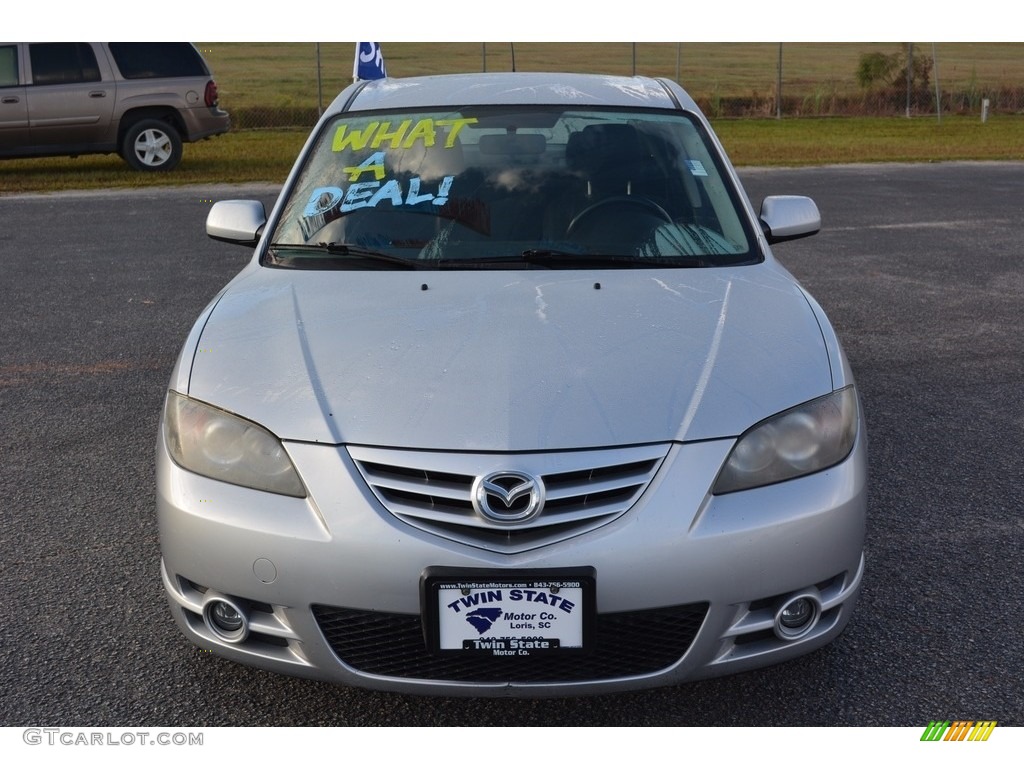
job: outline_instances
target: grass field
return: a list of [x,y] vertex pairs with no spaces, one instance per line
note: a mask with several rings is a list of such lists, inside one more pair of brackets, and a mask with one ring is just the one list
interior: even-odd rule
[[[874,162],[923,162],[957,160],[1003,160],[1024,161],[1024,118],[999,116],[983,124],[975,118],[955,117],[937,121],[933,118],[842,118],[787,120],[717,120],[713,124],[734,163],[741,166],[792,166]],[[250,182],[254,181],[283,182],[308,133],[305,129],[303,130],[239,131],[186,147],[181,165],[170,174],[141,174],[132,171],[115,155],[0,161],[0,194],[75,189]]]
[[[405,76],[454,72],[499,71],[569,71],[662,76],[678,80],[699,101],[711,104],[723,99],[773,99],[778,87],[780,43],[637,43],[498,43],[382,43],[389,76]],[[313,43],[198,43],[219,81],[223,104],[230,109],[315,107],[319,103],[317,45]],[[1024,88],[1024,43],[934,43],[916,43],[913,50],[934,62],[930,82],[933,88],[936,74],[943,92],[975,100],[1005,89]],[[855,79],[860,56],[874,52],[890,54],[906,50],[903,44],[887,43],[782,43],[782,95],[795,98],[800,106],[830,97],[856,97],[864,92]],[[320,43],[319,48],[320,89],[325,103],[351,81],[354,43]]]

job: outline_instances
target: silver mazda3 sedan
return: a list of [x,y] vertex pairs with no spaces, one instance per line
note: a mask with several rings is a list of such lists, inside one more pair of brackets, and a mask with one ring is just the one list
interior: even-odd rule
[[817,232],[819,209],[805,197],[767,197],[756,214],[704,116],[682,88],[664,79],[507,72],[358,82],[345,90],[318,123],[269,218],[258,201],[222,201],[206,221],[210,237],[256,247],[252,261],[209,304],[190,333],[171,377],[157,447],[157,498],[164,582],[174,617],[189,640],[230,659],[287,674],[385,690],[430,694],[538,696],[609,692],[672,684],[779,663],[826,645],[846,627],[861,584],[866,506],[866,435],[851,369],[822,309],[772,255],[769,244]]

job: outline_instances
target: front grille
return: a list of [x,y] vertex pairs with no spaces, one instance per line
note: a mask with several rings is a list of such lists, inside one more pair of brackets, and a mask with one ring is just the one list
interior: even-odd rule
[[595,623],[595,642],[590,653],[570,656],[508,657],[478,656],[435,656],[427,651],[420,616],[374,612],[318,605],[312,607],[317,623],[335,654],[347,665],[362,672],[389,677],[458,682],[487,682],[547,683],[593,681],[654,673],[675,663],[688,650],[706,615],[708,603],[701,603],[645,611],[599,614]]
[[[365,481],[386,510],[404,522],[442,537],[494,551],[509,554],[550,544],[600,527],[622,515],[635,504],[653,478],[668,452],[667,444],[567,452],[520,454],[473,454],[393,450],[351,446],[349,452]],[[476,512],[472,502],[472,489],[475,479],[495,471],[519,471],[541,479],[546,490],[543,513],[523,523],[510,525],[492,522]]]

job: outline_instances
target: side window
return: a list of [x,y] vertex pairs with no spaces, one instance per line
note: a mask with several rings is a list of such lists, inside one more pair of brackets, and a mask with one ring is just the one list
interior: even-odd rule
[[0,46],[0,87],[7,87],[19,85],[17,46]]
[[208,76],[209,72],[202,58],[191,44],[176,42],[138,43],[123,42],[108,44],[121,75],[126,79],[136,79],[170,77]]
[[90,82],[95,82],[101,79],[95,55],[91,46],[87,43],[38,43],[29,45],[33,85],[47,85]]

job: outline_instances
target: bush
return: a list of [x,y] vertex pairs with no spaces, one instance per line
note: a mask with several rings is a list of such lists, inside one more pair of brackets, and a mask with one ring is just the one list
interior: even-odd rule
[[[888,55],[880,52],[873,52],[861,55],[856,73],[857,82],[861,87],[869,90],[876,87],[905,88],[908,80],[908,51],[906,45],[899,52]],[[910,70],[910,86],[912,90],[926,92],[929,86],[932,62],[928,56],[915,52],[909,64]]]
[[875,86],[883,86],[892,84],[893,71],[900,65],[900,54],[892,54],[888,55],[878,52],[872,52],[861,55],[856,73],[856,78],[859,85],[864,88],[869,89]]

